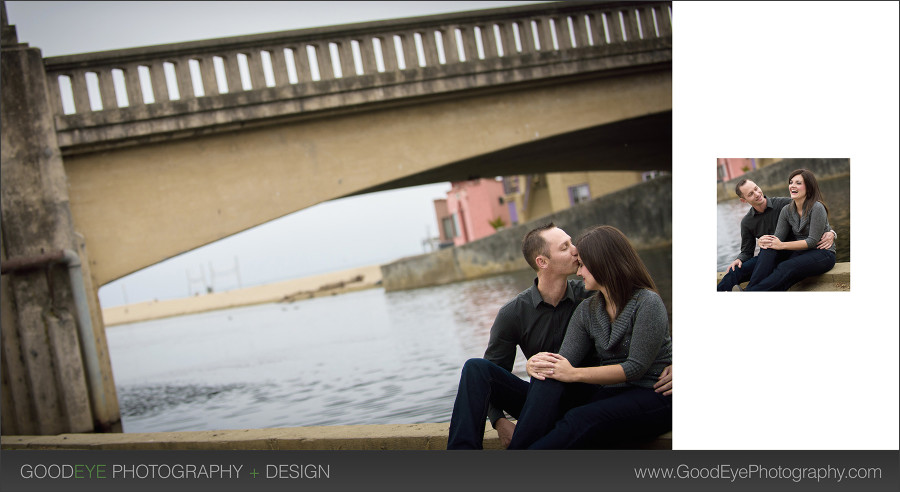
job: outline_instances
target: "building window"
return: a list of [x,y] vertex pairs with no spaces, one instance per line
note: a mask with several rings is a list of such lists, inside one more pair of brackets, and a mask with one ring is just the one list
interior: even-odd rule
[[570,205],[573,205],[584,202],[589,201],[591,197],[588,184],[584,183],[579,185],[568,187],[570,200]]
[[518,224],[518,217],[516,203],[513,201],[507,203],[509,210],[511,224],[516,225]]
[[447,217],[442,218],[442,225],[444,237],[447,239],[453,239],[458,235],[456,231],[454,222],[455,214],[453,216]]
[[509,176],[503,178],[504,193],[508,194],[519,193],[519,176]]
[[[664,175],[669,174],[665,171],[650,171],[642,173],[642,181],[648,181]],[[723,169],[721,168],[719,169],[720,179],[722,174]]]
[[467,232],[462,226],[466,225],[460,223],[465,221],[463,218],[461,221],[461,213],[464,212],[460,209],[459,213],[452,214],[454,227],[455,237],[462,237],[464,243],[468,241],[468,236]]

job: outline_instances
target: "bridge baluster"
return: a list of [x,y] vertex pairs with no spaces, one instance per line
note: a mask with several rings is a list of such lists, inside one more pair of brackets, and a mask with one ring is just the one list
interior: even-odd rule
[[516,21],[518,27],[523,54],[537,52],[537,49],[535,45],[535,39],[533,25],[530,19]]
[[91,112],[87,86],[85,77],[87,72],[84,70],[76,70],[71,73],[70,77],[72,90],[76,113],[83,114]]
[[168,87],[164,67],[164,63],[168,60],[159,60],[151,63],[148,68],[150,76],[151,89],[155,103],[159,103],[171,100],[171,97],[168,92]]
[[641,39],[638,27],[638,21],[635,9],[631,8],[619,10],[625,29],[625,41],[636,41]]
[[585,22],[585,15],[581,13],[572,16],[572,25],[577,47],[582,48],[590,46],[587,29]]
[[123,73],[125,80],[126,94],[128,101],[128,106],[131,108],[135,108],[144,105],[143,92],[140,81],[139,72],[139,68],[140,64],[136,63],[132,63],[123,67]]
[[654,12],[659,35],[659,37],[668,37],[672,35],[672,30],[670,13],[668,4],[654,5],[652,9]]
[[251,90],[261,89],[266,87],[266,82],[263,67],[263,58],[262,58],[260,49],[254,49],[243,52],[247,58],[247,62],[251,85]]
[[588,12],[586,16],[590,24],[590,32],[594,46],[607,45],[606,36],[606,29],[604,28],[603,17],[603,12]]
[[445,61],[447,65],[459,63],[460,62],[455,33],[456,27],[450,26],[452,27],[443,27],[436,30],[441,33],[441,41],[445,57]]
[[515,35],[513,29],[513,22],[509,21],[504,21],[499,23],[498,23],[500,34],[500,39],[505,58],[511,56],[518,54],[517,47],[515,41]]
[[205,97],[215,96],[219,94],[217,80],[215,72],[214,57],[209,55],[207,55],[198,59],[202,86]]
[[535,19],[536,25],[537,25],[538,41],[540,47],[540,51],[543,52],[553,51],[554,49],[550,23],[550,17],[540,17]]
[[394,39],[393,35],[388,34],[386,35],[375,36],[379,39],[380,46],[385,72],[393,72],[399,70]]
[[312,75],[309,57],[305,43],[297,43],[299,44],[288,46],[293,52],[294,63],[298,84],[302,84],[312,82]]
[[355,77],[357,74],[352,48],[352,42],[350,38],[334,41],[337,49],[342,78]]
[[420,32],[422,43],[424,57],[426,66],[433,67],[440,66],[439,54],[437,48],[437,42],[434,29],[429,28]]
[[55,72],[48,74],[48,87],[51,105],[54,109],[54,114],[60,115],[64,114],[62,103],[62,99],[60,87],[60,81],[59,79],[63,74]]
[[279,46],[270,50],[269,51],[273,74],[275,87],[284,87],[290,85],[290,80],[288,74],[288,70],[285,58],[285,46]]
[[606,26],[609,37],[609,43],[614,44],[623,43],[625,35],[622,28],[620,12],[616,10],[604,12],[606,20]]
[[462,41],[463,54],[464,54],[466,63],[478,59],[477,43],[475,37],[474,26],[460,26],[459,28]]
[[177,59],[174,63],[174,67],[180,96],[180,100],[184,101],[196,98],[193,76],[190,67],[191,66],[190,62],[196,58],[191,56],[190,56]]
[[654,39],[658,37],[657,30],[654,20],[653,6],[648,6],[638,10],[640,15],[641,27],[642,35],[643,39]]
[[571,49],[575,47],[573,43],[568,21],[568,15],[554,16],[553,19],[557,36],[558,49],[561,51]]
[[398,34],[401,43],[403,56],[406,70],[419,67],[418,54],[415,41],[415,35],[414,31],[410,31]]
[[495,34],[493,23],[489,23],[487,24],[478,26],[480,30],[484,55],[485,59],[496,58],[500,57]]
[[241,77],[238,59],[238,52],[231,52],[222,56],[227,88],[227,92],[230,94],[238,93],[242,91],[242,87]]
[[333,80],[335,77],[329,44],[328,42],[317,42],[309,45],[313,47],[313,50],[315,54],[316,62],[319,73],[320,80]]
[[378,73],[374,44],[372,36],[365,36],[358,39],[361,60],[362,64],[363,74],[371,74]]
[[102,110],[118,109],[118,105],[115,93],[114,83],[112,77],[112,67],[105,67],[97,71],[100,96],[100,101],[102,106]]
[[97,71],[97,81],[100,91],[100,105],[103,106],[103,110],[114,109],[118,108],[119,104],[116,100],[116,90],[112,78],[112,67],[103,67]]

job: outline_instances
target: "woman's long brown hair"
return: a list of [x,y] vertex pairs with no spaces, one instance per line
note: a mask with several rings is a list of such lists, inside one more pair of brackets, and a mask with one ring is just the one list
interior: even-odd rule
[[815,177],[813,173],[806,169],[797,169],[791,173],[788,183],[797,175],[801,175],[801,176],[806,187],[806,196],[802,206],[803,210],[803,216],[808,217],[811,210],[816,201],[821,202],[825,208],[827,214],[828,213],[828,209]]
[[[581,261],[594,278],[597,283],[605,287],[610,298],[605,300],[615,305],[617,315],[631,297],[636,289],[643,288],[658,292],[654,282],[637,252],[623,233],[615,227],[601,224],[586,231],[576,240],[576,246]],[[603,296],[598,290],[597,296]]]

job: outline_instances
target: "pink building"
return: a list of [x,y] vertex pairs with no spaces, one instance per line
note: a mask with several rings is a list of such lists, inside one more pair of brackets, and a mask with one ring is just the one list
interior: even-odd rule
[[496,224],[499,218],[503,226],[508,226],[510,222],[509,210],[503,201],[504,192],[502,182],[494,179],[482,179],[452,182],[446,200],[435,200],[435,210],[439,226],[441,245],[452,243],[458,246],[493,234],[496,230],[492,223]]
[[749,171],[757,169],[757,164],[756,159],[752,158],[717,158],[718,177],[718,181],[725,182],[739,177]]

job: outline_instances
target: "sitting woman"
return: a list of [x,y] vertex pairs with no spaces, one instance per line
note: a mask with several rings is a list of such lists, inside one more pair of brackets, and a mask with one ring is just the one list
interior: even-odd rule
[[[828,222],[828,211],[814,175],[809,170],[799,169],[791,173],[788,183],[792,203],[787,205],[781,210],[774,235],[766,235],[759,238],[760,251],[755,269],[745,291],[785,291],[804,278],[825,273],[833,268],[836,260],[834,243],[827,249],[817,249],[817,243],[824,233],[831,229]],[[787,259],[780,263],[776,262],[777,252],[783,250],[792,251]],[[791,234],[794,240],[786,241]]]
[[595,295],[581,303],[572,316],[559,354],[542,352],[529,359],[526,368],[533,380],[508,449],[557,449],[609,447],[651,438],[671,430],[672,415],[671,398],[653,390],[661,372],[672,362],[671,340],[666,309],[645,266],[628,240],[617,228],[600,225],[588,231],[576,241],[581,263],[577,273],[584,278],[586,289],[599,291]]

